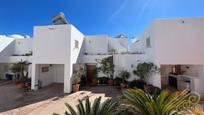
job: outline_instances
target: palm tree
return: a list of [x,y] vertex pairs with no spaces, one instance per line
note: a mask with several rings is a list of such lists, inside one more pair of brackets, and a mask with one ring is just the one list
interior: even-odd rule
[[[117,107],[118,107],[118,103],[116,102],[114,102],[109,99],[108,98],[105,102],[101,103],[101,97],[95,99],[93,104],[91,108],[91,104],[88,97],[87,97],[85,101],[85,105],[83,105],[82,100],[79,100],[79,104],[75,107],[77,107],[77,111],[74,110],[72,106],[67,103],[65,103],[66,107],[67,107],[69,111],[68,113],[66,110],[65,115],[111,115],[115,112]],[[55,113],[54,113],[53,115],[59,115]]]
[[[177,113],[187,109],[188,108],[193,106],[198,103],[200,99],[199,95],[194,95],[191,93],[188,92],[190,91],[185,90],[181,92],[175,92],[171,94],[167,91],[165,90],[160,93],[160,95],[154,97],[149,94],[145,93],[143,90],[139,89],[129,89],[125,91],[124,91],[120,99],[121,101],[120,109],[121,108],[122,108],[121,111],[125,110],[126,111],[132,112],[133,114],[150,115],[165,115],[177,114]],[[194,98],[194,100],[190,100],[192,99],[193,96]]]

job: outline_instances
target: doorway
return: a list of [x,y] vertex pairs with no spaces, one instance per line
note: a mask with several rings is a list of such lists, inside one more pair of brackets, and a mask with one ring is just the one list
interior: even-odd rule
[[96,65],[92,64],[88,64],[86,65],[87,75],[87,83],[92,83],[93,79],[95,78],[96,72]]

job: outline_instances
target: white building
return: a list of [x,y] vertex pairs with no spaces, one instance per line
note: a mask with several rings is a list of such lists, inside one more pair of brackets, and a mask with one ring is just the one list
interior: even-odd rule
[[[10,36],[0,36],[0,78],[4,78],[5,77],[5,73],[10,72],[10,64],[15,63],[21,61],[25,61],[32,62],[32,56],[26,55],[29,54],[32,52],[33,44],[33,39],[29,38],[25,38],[19,35],[12,35]],[[29,76],[31,76],[31,64],[28,69],[29,73]]]
[[[204,80],[204,50],[203,52],[204,47],[203,42],[204,44],[204,18],[187,18],[185,19],[162,19],[153,21],[149,27],[140,35],[139,40],[139,44],[145,52],[146,60],[150,61],[154,63],[161,68],[161,73],[157,75],[152,77],[151,82],[155,85],[161,87],[169,84],[174,86],[179,89],[183,89],[188,88],[199,93],[204,94],[203,84]],[[172,73],[177,74],[179,75],[172,75]]]
[[[96,67],[97,61],[99,59],[110,56],[114,50],[115,77],[120,70],[126,70],[130,72],[131,76],[130,80],[138,78],[132,74],[133,69],[137,66],[138,63],[145,62],[152,62],[161,68],[161,73],[154,75],[149,82],[156,86],[161,87],[168,85],[172,85],[180,89],[188,88],[197,91],[202,94],[204,94],[203,86],[202,82],[204,81],[204,52],[202,51],[204,48],[204,18],[193,18],[191,19],[162,19],[153,21],[149,27],[135,40],[129,46],[127,37],[120,35],[115,38],[105,35],[87,36],[82,33],[71,24],[61,25],[39,26],[34,27],[34,32],[33,39],[27,38],[14,38],[17,36],[10,36],[11,38],[0,36],[0,73],[6,73],[9,69],[7,64],[25,60],[33,63],[29,68],[29,76],[32,77],[32,89],[34,90],[38,89],[40,80],[42,87],[55,82],[58,83],[64,83],[64,93],[71,93],[71,78],[73,70],[75,64],[79,64],[84,65],[86,71],[86,75],[89,81],[94,78],[93,72]],[[33,52],[33,56],[27,56],[23,55],[31,51]],[[98,77],[104,76],[103,74],[99,73]],[[1,78],[5,75],[1,74]],[[173,74],[179,74],[177,75],[171,75]]]

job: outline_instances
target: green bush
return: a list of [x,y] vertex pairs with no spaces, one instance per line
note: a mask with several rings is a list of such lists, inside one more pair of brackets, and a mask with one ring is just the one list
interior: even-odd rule
[[107,77],[99,77],[98,80],[99,80],[99,84],[108,84],[108,82],[109,78]]
[[144,90],[151,95],[152,95],[156,96],[160,94],[161,90],[161,89],[152,85],[147,85],[147,88]]
[[122,79],[122,83],[126,83],[125,84],[127,83],[127,79],[129,79],[130,75],[130,73],[128,71],[124,70],[119,73],[119,77]]
[[122,82],[122,78],[118,77],[117,76],[114,80],[114,85],[119,86]]
[[128,88],[135,88],[144,89],[144,85],[147,84],[142,80],[134,80],[130,82],[129,82],[128,86],[130,87]]

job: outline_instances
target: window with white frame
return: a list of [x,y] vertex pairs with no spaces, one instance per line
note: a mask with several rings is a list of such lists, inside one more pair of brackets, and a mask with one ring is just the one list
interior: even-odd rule
[[76,39],[75,42],[75,48],[79,48],[79,43]]
[[149,36],[146,40],[146,47],[149,48],[151,47],[151,40]]

